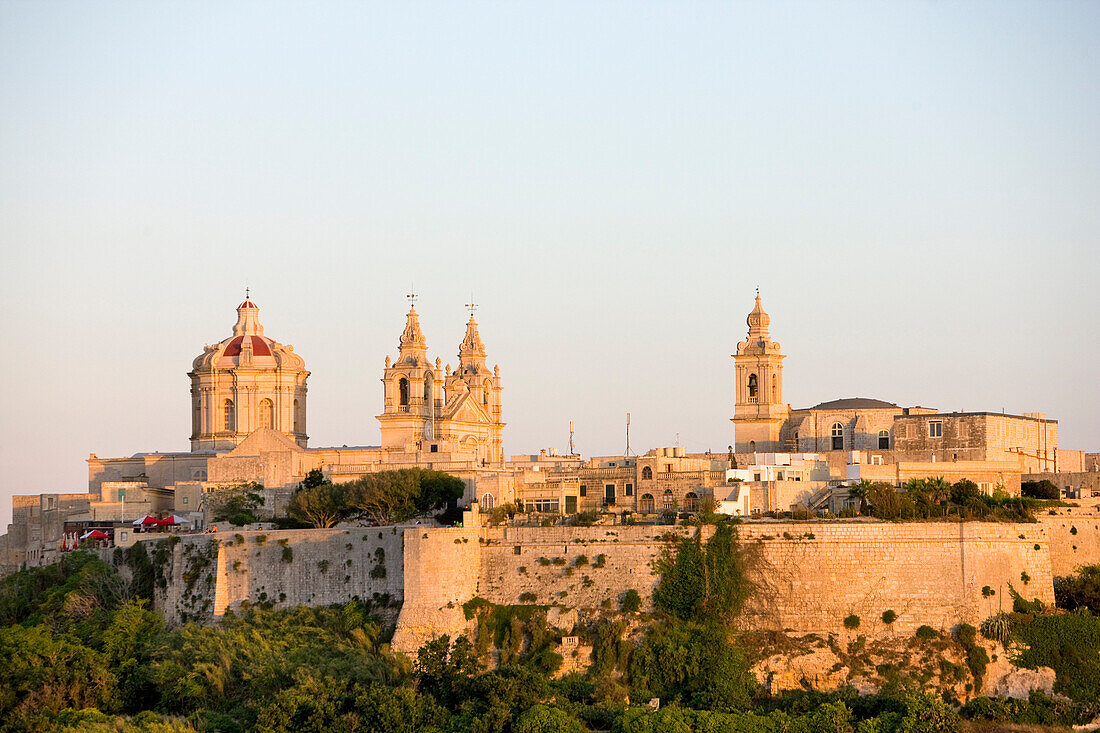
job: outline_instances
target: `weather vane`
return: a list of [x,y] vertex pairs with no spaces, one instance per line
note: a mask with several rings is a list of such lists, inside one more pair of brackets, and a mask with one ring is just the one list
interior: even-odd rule
[[409,300],[411,309],[415,309],[415,302],[418,296],[418,294],[413,290],[405,296]]
[[469,303],[465,304],[465,306],[470,312],[470,316],[473,320],[475,311],[479,306],[474,301],[473,294],[471,294],[471,298]]

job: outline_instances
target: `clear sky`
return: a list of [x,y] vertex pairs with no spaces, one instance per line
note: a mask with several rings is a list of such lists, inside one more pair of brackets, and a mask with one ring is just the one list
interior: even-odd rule
[[723,450],[732,440],[732,359],[758,285],[785,353],[785,397],[796,408],[839,397],[865,396],[950,410],[1042,411],[1059,420],[1063,448],[1100,450],[1100,52],[1100,3],[707,3],[8,2],[0,8],[0,523],[10,518],[10,493],[86,490],[86,457],[188,449],[190,360],[228,334],[247,282],[268,335],[295,346],[310,368],[310,445],[377,444],[383,358],[395,353],[410,287],[415,287],[431,355],[454,362],[472,292],[490,360],[502,369],[508,455],[567,444],[570,419],[585,455],[622,452],[625,412],[631,411],[633,450],[681,443],[693,450]]

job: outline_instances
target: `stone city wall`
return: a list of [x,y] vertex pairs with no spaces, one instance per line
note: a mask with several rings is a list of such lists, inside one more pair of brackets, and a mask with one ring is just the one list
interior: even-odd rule
[[[694,529],[658,526],[596,526],[585,528],[480,527],[470,521],[465,528],[402,527],[225,533],[184,538],[173,550],[170,584],[158,604],[174,622],[200,616],[212,618],[248,603],[281,606],[333,604],[385,594],[402,604],[393,644],[398,651],[412,652],[435,635],[466,633],[469,627],[461,605],[478,596],[497,604],[535,603],[591,612],[617,606],[627,589],[640,592],[644,609],[651,609],[656,563],[672,539]],[[1008,584],[1025,596],[1053,604],[1052,575],[1065,573],[1074,552],[1086,563],[1100,556],[1096,516],[1089,519],[1090,540],[1085,544],[1083,518],[1059,516],[1028,524],[967,523],[781,522],[742,524],[738,531],[757,590],[742,619],[747,626],[823,634],[840,630],[847,615],[860,616],[862,634],[911,633],[922,624],[946,630],[961,622],[975,624],[1010,604]],[[881,620],[887,609],[898,615],[891,626]]]
[[404,563],[401,528],[373,528],[230,532],[185,536],[173,547],[167,588],[155,599],[158,607],[172,624],[187,620],[212,620],[230,610],[239,610],[244,602],[285,607],[302,605],[317,606],[344,603],[354,598],[368,601],[387,594],[392,602],[401,602],[404,586]]
[[1046,515],[1039,518],[1042,535],[1050,548],[1052,571],[1054,576],[1062,576],[1074,574],[1080,566],[1100,564],[1100,515],[1093,508],[1085,509],[1077,507],[1063,507],[1058,509],[1055,516]]

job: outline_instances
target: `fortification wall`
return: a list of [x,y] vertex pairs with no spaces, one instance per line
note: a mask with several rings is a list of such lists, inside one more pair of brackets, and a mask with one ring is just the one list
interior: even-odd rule
[[1056,510],[1056,516],[1046,515],[1039,518],[1039,525],[1050,549],[1052,571],[1055,576],[1063,576],[1075,573],[1080,566],[1100,564],[1100,515],[1094,507],[1061,507]]
[[[617,606],[624,592],[634,588],[641,596],[644,609],[652,609],[656,562],[673,539],[694,528],[639,526],[598,526],[586,528],[482,528],[470,521],[463,528],[373,528],[224,533],[183,538],[172,550],[169,585],[157,600],[170,620],[210,620],[246,602],[280,607],[333,604],[385,594],[402,603],[393,648],[410,653],[439,634],[459,635],[470,629],[461,605],[478,595],[496,604],[535,603],[585,611]],[[1027,597],[1053,603],[1053,574],[1069,572],[1071,563],[1100,560],[1100,517],[1058,516],[1030,524],[829,522],[753,523],[738,527],[749,570],[758,590],[742,618],[746,626],[822,634],[841,630],[846,616],[860,616],[860,631],[869,635],[908,634],[924,623],[944,630],[963,622],[975,624],[1009,604],[1008,583]],[[891,626],[881,620],[887,609],[898,615]]]
[[[510,528],[488,528],[481,531],[482,562],[477,591],[480,596],[496,604],[516,604],[522,601],[543,604],[558,604],[577,609],[598,609],[608,600],[616,610],[621,595],[632,588],[642,597],[644,610],[652,610],[652,592],[657,580],[655,562],[669,544],[663,536],[681,537],[689,528],[661,526],[596,526],[592,527]],[[705,537],[712,535],[713,527],[704,527]]]
[[[395,650],[412,653],[424,643],[442,634],[454,637],[463,634],[468,627],[461,604],[476,596],[481,560],[479,530],[476,521],[464,523],[468,526],[455,528],[406,528],[404,536],[404,599],[392,644]],[[469,520],[471,511],[464,514]]]
[[[742,526],[740,536],[748,554],[750,572],[758,588],[743,620],[750,626],[806,633],[825,633],[842,630],[844,618],[853,613],[861,618],[860,631],[870,634],[911,633],[923,623],[942,630],[963,622],[977,624],[1007,602],[1009,582],[1026,597],[1054,603],[1050,555],[1041,528],[1037,524],[816,522]],[[883,612],[893,610],[898,618],[889,626],[882,621]],[[987,586],[994,596],[982,595]]]
[[317,606],[347,602],[352,599],[372,600],[385,595],[398,603],[403,597],[404,561],[401,530],[393,527],[378,528],[257,531],[186,536],[173,548],[168,585],[156,601],[170,622],[214,619],[229,610],[239,610],[243,602],[284,607],[303,605]]

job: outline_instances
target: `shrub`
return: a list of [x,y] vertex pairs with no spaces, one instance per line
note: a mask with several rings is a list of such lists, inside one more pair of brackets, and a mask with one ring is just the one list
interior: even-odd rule
[[283,546],[281,556],[281,561],[288,564],[293,562],[293,549],[288,546]]
[[593,567],[598,568],[603,568],[606,563],[606,557],[603,553],[596,555],[595,562]]
[[519,599],[521,603],[534,603],[537,599],[536,593],[530,592],[524,592],[520,594]]
[[641,599],[639,593],[634,589],[629,589],[622,595],[621,607],[624,612],[637,612],[641,606]]
[[577,557],[574,562],[575,566],[584,566],[588,565],[589,561],[587,556],[582,554]]
[[843,624],[846,629],[853,630],[858,629],[861,621],[859,616],[855,614],[851,614],[843,620]]
[[916,630],[915,634],[916,638],[925,641],[931,640],[939,636],[938,632],[935,629],[928,625],[922,625]]
[[1054,578],[1054,593],[1057,607],[1072,610],[1080,608],[1087,608],[1095,614],[1100,613],[1100,565],[1093,565],[1080,568],[1076,576],[1062,576]]
[[981,690],[982,682],[989,660],[987,653],[976,641],[977,631],[974,626],[963,623],[956,628],[956,638],[965,651],[967,665],[974,679],[975,690]]
[[890,609],[883,612],[882,617],[882,621],[887,624],[892,624],[896,620],[897,616],[896,611]]
[[1056,675],[1054,690],[1082,702],[1100,701],[1100,617],[1094,616],[1086,609],[1054,616],[1039,616],[1015,627],[1013,636],[1028,647],[1012,660],[1018,666],[1033,669],[1045,666],[1053,668]]
[[1060,493],[1057,487],[1049,480],[1043,480],[1041,481],[1025,481],[1021,483],[1021,494],[1026,497],[1049,500],[1056,500],[1060,499]]

